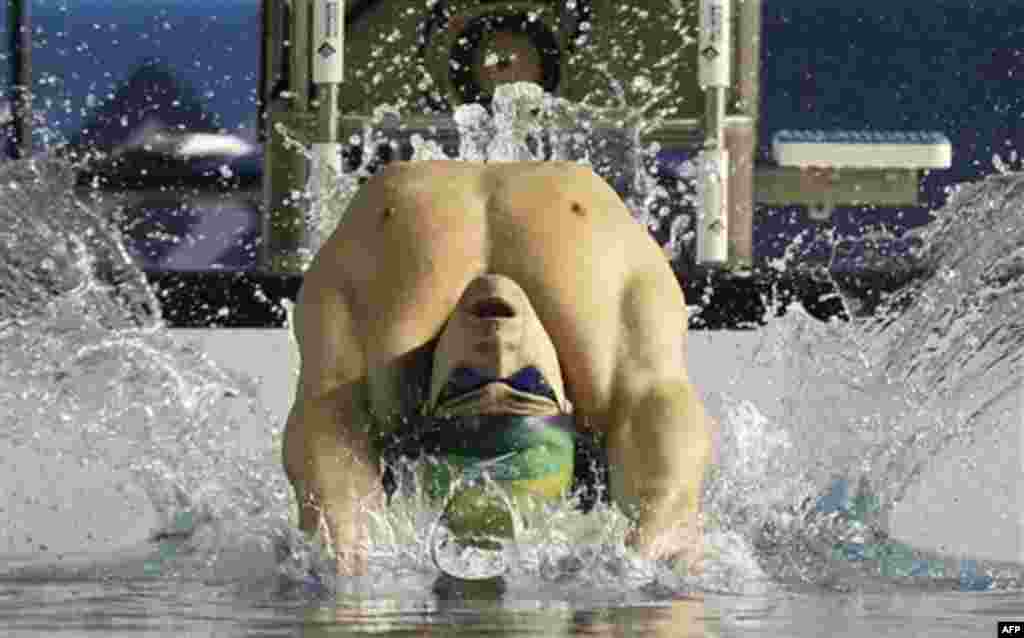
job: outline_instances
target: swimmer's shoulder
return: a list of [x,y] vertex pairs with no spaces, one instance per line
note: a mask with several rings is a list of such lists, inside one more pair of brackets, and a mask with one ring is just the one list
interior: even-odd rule
[[[632,219],[622,200],[606,181],[589,166],[569,161],[494,162],[484,163],[453,160],[432,160],[417,162],[392,162],[378,172],[368,185],[357,208],[374,211],[405,202],[430,201],[446,201],[462,192],[471,201],[475,199],[482,201],[495,196],[499,201],[507,200],[505,208],[515,208],[529,201],[531,209],[564,208],[576,211],[580,218],[613,220],[617,223]],[[588,211],[593,215],[580,214]]]

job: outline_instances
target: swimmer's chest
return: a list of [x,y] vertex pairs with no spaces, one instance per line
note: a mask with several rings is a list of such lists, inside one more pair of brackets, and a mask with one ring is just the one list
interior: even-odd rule
[[433,168],[410,171],[406,178],[376,183],[351,206],[338,230],[346,250],[369,259],[384,259],[400,251],[407,262],[415,262],[418,255],[436,262],[439,256],[452,255],[466,262],[490,265],[516,250],[521,255],[608,253],[645,235],[622,202],[599,178],[549,165],[502,166],[473,169],[462,166],[440,164]]

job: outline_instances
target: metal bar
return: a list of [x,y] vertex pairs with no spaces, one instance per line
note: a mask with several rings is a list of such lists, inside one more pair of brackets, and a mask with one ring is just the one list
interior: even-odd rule
[[342,211],[335,209],[338,204],[334,195],[334,186],[342,170],[340,135],[340,87],[344,79],[344,52],[345,0],[315,0],[312,41],[312,75],[318,103],[318,126],[317,139],[313,145],[313,161],[311,177],[313,212],[318,242],[326,239],[327,226],[326,222],[338,218]]
[[725,136],[725,121],[726,89],[722,87],[713,87],[706,92],[705,135],[705,143],[707,149],[719,149],[724,148]]
[[728,234],[730,264],[736,268],[749,268],[753,263],[754,167],[758,137],[760,110],[760,80],[762,17],[762,0],[734,0],[734,14],[736,21],[735,55],[736,61],[734,109],[739,117],[728,117],[726,127],[726,141],[730,159],[729,200],[730,204]]
[[31,155],[32,141],[32,90],[31,50],[32,44],[31,13],[31,0],[8,0],[8,31],[9,35],[11,92],[10,99],[13,120],[12,127],[13,138],[10,152],[14,158],[24,158]]
[[829,203],[836,205],[908,206],[919,204],[919,187],[920,171],[909,169],[876,170],[872,169],[844,169],[839,172],[828,173],[822,178],[810,180],[796,167],[757,166],[754,173],[754,199],[758,204],[775,206],[810,205]]
[[339,104],[339,88],[344,79],[344,0],[316,0],[314,9],[313,26],[313,34],[311,39],[312,77],[316,89],[319,106],[319,143],[338,143],[340,117]]
[[754,118],[743,115],[735,115],[726,117],[725,136],[725,144],[728,151],[729,164],[728,197],[729,217],[727,231],[728,253],[728,268],[732,270],[745,270],[753,265],[754,168],[756,139],[754,135]]
[[291,38],[290,90],[292,94],[292,108],[297,110],[304,111],[309,108],[311,80],[311,24],[312,20],[311,9],[312,0],[293,0],[291,16]]
[[760,110],[760,80],[762,16],[762,0],[738,0],[737,57],[736,75],[737,105],[738,114],[749,116],[754,120],[753,138],[757,139]]

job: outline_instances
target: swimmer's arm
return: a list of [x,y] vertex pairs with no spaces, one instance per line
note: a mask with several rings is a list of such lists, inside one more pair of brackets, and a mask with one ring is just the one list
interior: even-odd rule
[[295,490],[299,508],[299,527],[310,535],[320,534],[323,540],[335,551],[339,574],[358,574],[365,571],[366,553],[366,511],[381,494],[380,472],[368,431],[369,416],[364,407],[362,382],[343,386],[324,396],[307,396],[297,399],[289,416],[283,443],[283,458],[286,472]]
[[640,552],[651,558],[680,558],[691,561],[699,559],[702,551],[702,527],[699,521],[701,492],[704,475],[711,458],[711,440],[710,424],[695,388],[686,380],[656,381],[630,392],[620,421],[612,428],[607,441],[612,499],[637,523],[628,540]]

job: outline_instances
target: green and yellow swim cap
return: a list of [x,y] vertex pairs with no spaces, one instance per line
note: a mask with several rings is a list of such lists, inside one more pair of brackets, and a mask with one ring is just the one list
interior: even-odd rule
[[431,418],[407,436],[397,439],[385,452],[385,458],[392,462],[399,457],[419,458],[418,472],[421,485],[430,498],[444,505],[443,522],[462,543],[490,546],[488,537],[509,538],[514,536],[515,526],[509,506],[521,507],[527,499],[556,500],[567,494],[572,486],[574,470],[575,435],[573,416],[568,413],[548,416],[489,415]]

